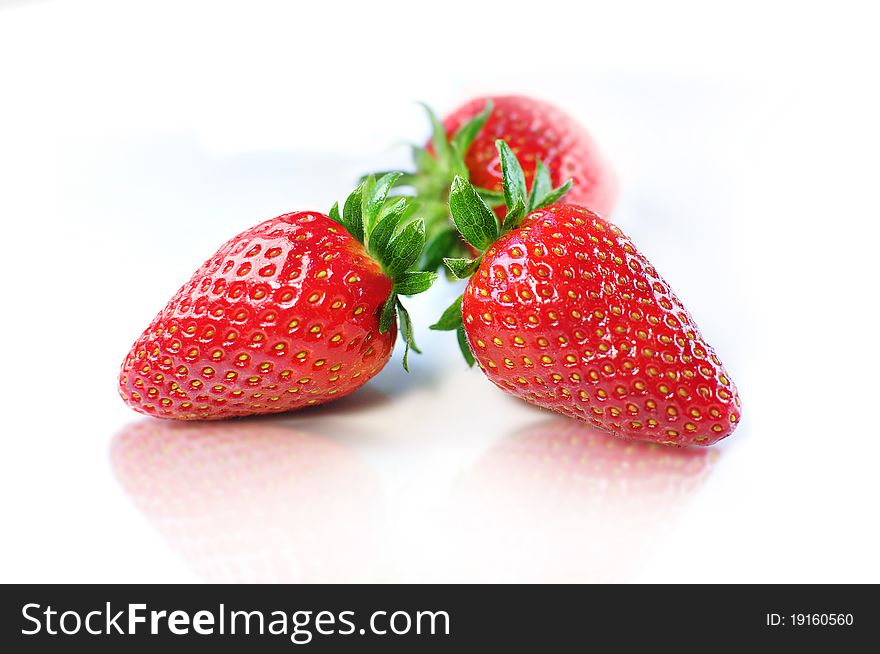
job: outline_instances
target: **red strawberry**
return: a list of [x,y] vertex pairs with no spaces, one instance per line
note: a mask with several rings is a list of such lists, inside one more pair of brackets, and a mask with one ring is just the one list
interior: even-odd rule
[[568,115],[552,105],[525,96],[493,96],[473,99],[440,121],[430,109],[426,108],[433,127],[433,138],[426,148],[413,148],[417,172],[403,177],[403,183],[413,186],[426,214],[428,237],[424,263],[425,270],[439,267],[443,256],[456,256],[464,252],[448,220],[447,193],[455,174],[471,181],[503,220],[506,211],[502,189],[502,171],[494,141],[502,139],[509,143],[523,163],[526,180],[530,185],[540,167],[551,170],[550,181],[554,186],[572,178],[573,184],[569,200],[605,215],[611,213],[617,194],[616,177],[586,130]]
[[615,176],[587,131],[572,118],[559,109],[545,102],[524,96],[495,96],[471,100],[442,120],[446,136],[451,139],[463,125],[480,114],[488,103],[493,109],[482,128],[477,133],[465,154],[465,163],[473,186],[502,193],[502,177],[501,164],[495,142],[500,139],[508,143],[522,164],[527,184],[531,185],[537,162],[543,162],[551,172],[551,181],[555,186],[570,178],[575,182],[566,200],[582,205],[604,216],[609,215],[613,208],[617,191]]
[[119,379],[119,393],[134,410],[152,416],[182,419],[213,419],[285,411],[322,403],[347,395],[363,385],[388,362],[395,338],[397,313],[406,345],[415,349],[409,317],[397,297],[426,291],[437,275],[408,270],[417,261],[424,244],[424,223],[420,220],[408,221],[413,203],[405,197],[386,204],[386,196],[398,175],[392,172],[377,182],[370,177],[347,198],[342,215],[335,205],[329,216],[314,212],[290,213],[265,221],[231,239],[203,264],[145,330],[124,360]]
[[498,146],[505,173],[504,189],[509,210],[503,229],[471,185],[457,177],[450,193],[450,211],[465,240],[485,254],[475,261],[446,259],[448,267],[459,277],[471,276],[462,299],[447,310],[435,329],[458,329],[460,340],[494,384],[526,401],[575,417],[624,437],[676,445],[709,445],[731,434],[740,419],[740,402],[734,385],[712,348],[704,340],[687,310],[650,263],[618,228],[584,207],[567,204],[556,205],[557,191],[542,199],[535,191],[527,198],[523,173],[511,150],[500,140]]

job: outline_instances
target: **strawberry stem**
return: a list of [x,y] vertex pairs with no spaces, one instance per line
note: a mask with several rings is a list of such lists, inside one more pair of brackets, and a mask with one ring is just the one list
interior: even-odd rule
[[[496,144],[502,164],[503,197],[507,210],[505,220],[501,223],[480,192],[460,175],[454,177],[449,193],[449,210],[454,224],[462,238],[476,250],[484,252],[502,235],[519,226],[527,215],[535,210],[558,202],[572,186],[571,180],[553,189],[551,185],[549,172],[542,162],[537,161],[535,178],[530,193],[527,188],[522,168],[515,154],[505,141],[498,139]],[[456,331],[461,353],[470,366],[474,359],[466,340],[461,313],[461,296],[446,309],[441,317],[430,329]],[[479,267],[484,257],[473,258],[444,257],[443,262],[450,274],[459,279],[468,279]]]
[[414,341],[412,322],[399,296],[411,296],[427,291],[439,276],[433,271],[415,270],[425,248],[425,220],[414,216],[419,206],[412,197],[388,195],[403,173],[395,171],[382,174],[378,179],[372,175],[367,175],[345,201],[341,213],[337,202],[330,210],[329,217],[346,229],[350,235],[361,243],[393,282],[393,288],[379,312],[379,333],[386,333],[397,320],[405,346],[403,365],[408,372],[408,354],[410,349],[420,352]]

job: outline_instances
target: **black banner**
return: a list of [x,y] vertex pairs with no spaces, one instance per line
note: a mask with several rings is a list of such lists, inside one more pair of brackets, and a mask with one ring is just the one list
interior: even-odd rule
[[456,585],[314,586],[20,585],[2,587],[2,644],[5,651],[60,651],[72,646],[86,646],[90,652],[117,652],[128,644],[160,647],[165,651],[183,651],[195,646],[208,646],[213,651],[336,651],[376,646],[384,651],[447,651],[452,647],[483,644],[544,652],[567,648],[658,646],[690,649],[754,644],[846,646],[877,633],[878,609],[875,586],[708,586],[591,586],[555,585],[476,586]]

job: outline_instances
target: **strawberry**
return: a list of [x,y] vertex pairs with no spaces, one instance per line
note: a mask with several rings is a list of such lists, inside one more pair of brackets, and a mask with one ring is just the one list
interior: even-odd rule
[[488,103],[491,112],[482,128],[478,131],[464,154],[467,170],[474,185],[500,194],[502,190],[502,172],[495,141],[501,139],[509,144],[522,162],[527,183],[530,185],[540,161],[551,170],[551,182],[556,185],[569,178],[575,182],[568,198],[570,202],[583,205],[604,216],[610,214],[616,198],[616,179],[588,132],[572,118],[556,107],[536,99],[522,96],[496,96],[471,100],[442,120],[447,138],[451,138],[474,117],[479,116]]
[[232,238],[202,265],[150,324],[125,357],[119,377],[119,392],[127,404],[138,412],[159,417],[182,419],[212,419],[287,411],[344,397],[364,384],[388,362],[395,341],[397,316],[406,345],[404,368],[410,346],[415,350],[410,319],[398,296],[424,292],[434,281],[436,274],[408,270],[419,260],[426,233],[422,219],[410,220],[414,204],[407,198],[385,199],[398,174],[390,173],[377,180],[369,176],[347,199],[341,214],[336,204],[328,215],[310,211],[285,214],[261,223]]
[[522,96],[494,96],[473,99],[441,120],[426,106],[433,129],[432,141],[424,148],[414,147],[415,173],[404,177],[402,182],[413,186],[428,215],[428,244],[425,255],[425,269],[433,270],[440,266],[442,257],[461,251],[461,245],[449,223],[446,203],[449,186],[456,174],[471,181],[503,220],[505,210],[502,192],[502,174],[495,142],[499,138],[509,143],[523,164],[526,181],[530,184],[539,168],[549,168],[551,181],[556,186],[569,177],[574,181],[568,201],[587,207],[604,216],[611,212],[617,195],[616,177],[586,130],[563,111],[542,101]]
[[531,194],[526,194],[525,175],[509,146],[498,140],[508,214],[502,226],[472,185],[457,176],[450,192],[450,212],[462,236],[483,255],[474,260],[446,258],[447,267],[458,277],[470,277],[464,293],[443,315],[434,328],[457,330],[464,355],[472,362],[474,357],[490,380],[504,390],[527,401],[579,419],[623,437],[674,445],[710,445],[731,434],[740,419],[740,401],[735,387],[712,348],[703,339],[688,311],[648,260],[618,228],[590,210],[574,204],[556,204],[564,187],[550,191],[546,174],[536,177]]

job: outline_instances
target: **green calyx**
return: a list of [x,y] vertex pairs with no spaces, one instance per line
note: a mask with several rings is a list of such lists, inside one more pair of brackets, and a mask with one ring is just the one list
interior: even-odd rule
[[[437,116],[427,105],[423,105],[432,128],[431,144],[433,153],[420,146],[412,146],[412,153],[416,171],[399,175],[396,181],[398,186],[411,188],[412,197],[418,202],[418,211],[424,218],[426,229],[426,243],[420,263],[420,269],[433,272],[441,267],[445,257],[467,255],[467,250],[450,222],[448,203],[450,185],[456,176],[468,179],[469,175],[465,160],[469,148],[491,114],[493,105],[490,99],[481,112],[461,125],[451,137],[447,136],[445,129]],[[492,206],[498,206],[504,203],[504,196],[491,190],[481,189],[480,194]]]
[[[502,167],[503,194],[507,212],[504,221],[500,221],[481,193],[461,176],[456,175],[451,185],[448,202],[450,215],[461,237],[476,250],[484,252],[502,235],[520,226],[524,218],[533,211],[557,203],[572,187],[572,179],[553,189],[549,171],[540,160],[536,162],[536,171],[531,190],[527,189],[523,170],[515,154],[503,140],[499,139],[496,143]],[[447,257],[442,260],[449,271],[457,278],[467,278],[476,270],[482,259],[482,255],[476,259]]]
[[475,363],[475,359],[467,342],[466,335],[464,329],[462,313],[461,307],[463,296],[459,295],[447,308],[436,323],[432,325],[429,329],[443,331],[455,331],[456,333],[460,350],[468,366],[472,367]]
[[410,349],[420,352],[414,340],[412,323],[409,314],[400,300],[400,296],[412,296],[428,290],[437,278],[436,272],[413,269],[418,263],[425,248],[425,224],[423,219],[414,217],[418,206],[412,197],[389,196],[389,192],[403,173],[391,172],[377,178],[368,175],[345,201],[341,211],[337,202],[330,210],[329,217],[345,228],[352,237],[359,241],[393,281],[393,288],[380,313],[379,332],[386,333],[397,321],[405,346],[403,365],[408,372],[408,354]]
[[[474,188],[463,176],[455,175],[449,193],[449,211],[458,232],[465,241],[478,251],[484,252],[502,235],[520,226],[524,218],[533,211],[559,202],[572,186],[572,179],[553,189],[549,171],[541,161],[536,161],[536,171],[531,190],[527,189],[523,170],[514,153],[504,141],[499,139],[496,143],[502,167],[503,195],[507,213],[503,222],[499,221],[480,191]],[[456,331],[462,353],[469,365],[473,365],[474,357],[467,344],[462,320],[460,296],[446,309],[441,317],[430,329]],[[448,271],[456,278],[465,279],[471,276],[478,268],[483,258],[482,254],[475,259],[446,257],[442,259]]]

